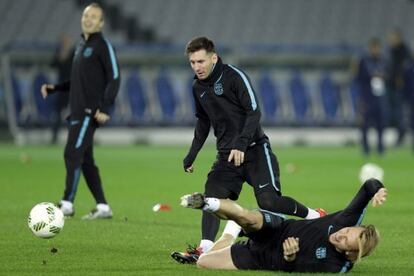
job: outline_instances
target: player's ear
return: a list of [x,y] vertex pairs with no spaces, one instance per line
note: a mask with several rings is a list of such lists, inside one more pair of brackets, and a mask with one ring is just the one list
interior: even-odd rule
[[213,53],[212,58],[213,63],[217,63],[218,59],[218,55],[215,53]]

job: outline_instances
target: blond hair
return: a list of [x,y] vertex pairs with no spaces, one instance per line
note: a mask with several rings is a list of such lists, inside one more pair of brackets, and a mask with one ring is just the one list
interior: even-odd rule
[[356,252],[350,252],[348,255],[348,259],[354,263],[360,262],[361,258],[362,258],[370,255],[374,250],[378,244],[380,240],[380,235],[378,230],[373,225],[369,225],[365,226],[361,225],[363,229],[359,236],[357,240],[358,246],[358,251]]

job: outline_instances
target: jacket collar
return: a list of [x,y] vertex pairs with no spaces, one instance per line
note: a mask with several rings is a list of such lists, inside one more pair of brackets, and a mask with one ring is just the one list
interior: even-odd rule
[[194,76],[194,80],[195,79],[199,82],[204,85],[211,85],[215,83],[220,77],[223,71],[223,68],[224,66],[220,57],[218,57],[218,60],[216,64],[214,65],[213,70],[210,74],[206,79],[202,80],[197,79],[197,76]]
[[[91,41],[97,38],[98,37],[102,36],[102,33],[100,32],[95,32],[97,33],[93,33],[89,35],[88,41]],[[81,36],[84,41],[85,41],[85,38],[83,33],[82,32]]]

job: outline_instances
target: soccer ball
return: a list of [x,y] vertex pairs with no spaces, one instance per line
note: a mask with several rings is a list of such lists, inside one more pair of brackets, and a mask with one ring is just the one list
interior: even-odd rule
[[28,219],[28,225],[31,230],[35,236],[42,238],[51,238],[57,235],[62,229],[64,225],[64,216],[61,210],[53,204],[47,202],[43,202],[34,206],[31,210]]
[[359,178],[362,184],[367,180],[371,178],[373,178],[377,179],[382,182],[383,180],[384,174],[384,170],[380,167],[377,165],[373,163],[366,163],[361,167],[359,175]]

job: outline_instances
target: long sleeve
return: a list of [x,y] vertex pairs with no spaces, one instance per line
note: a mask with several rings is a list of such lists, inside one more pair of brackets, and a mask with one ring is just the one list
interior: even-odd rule
[[209,119],[207,115],[202,108],[196,96],[195,99],[196,111],[196,115],[197,119],[194,133],[194,137],[189,151],[183,162],[184,168],[185,169],[192,165],[197,156],[198,152],[200,151],[206,140],[209,134],[211,124]]
[[234,148],[244,152],[246,151],[247,147],[252,140],[253,136],[259,125],[260,121],[261,113],[258,105],[256,96],[249,80],[247,76],[241,71],[235,67],[231,66],[239,75],[235,82],[234,87],[236,95],[240,102],[242,108],[246,115],[246,119],[242,130],[240,134],[239,134],[234,141]]
[[339,214],[338,218],[338,222],[345,226],[352,226],[359,225],[361,222],[367,206],[369,202],[372,198],[380,189],[385,186],[378,180],[374,179],[369,179],[363,184],[358,192],[348,206]]
[[66,81],[61,83],[55,84],[54,89],[48,89],[48,93],[51,94],[52,94],[59,91],[64,92],[68,92],[70,89],[70,81]]
[[109,41],[105,39],[106,44],[100,57],[106,74],[107,84],[106,88],[104,92],[103,102],[101,104],[100,108],[103,113],[108,113],[110,108],[114,103],[117,94],[119,89],[120,81],[120,75],[118,62],[113,48]]

